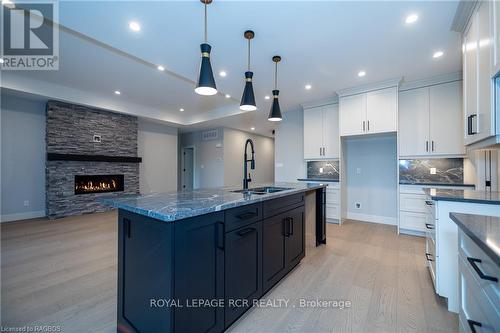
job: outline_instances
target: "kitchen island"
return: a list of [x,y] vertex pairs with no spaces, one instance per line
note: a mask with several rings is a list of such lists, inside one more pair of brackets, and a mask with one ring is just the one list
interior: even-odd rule
[[[315,214],[312,220],[316,222],[316,246],[325,242],[324,208],[326,184],[312,183],[277,183],[261,188],[257,191],[239,191],[227,188],[128,196],[106,202],[119,209],[118,246],[118,299],[117,330],[123,332],[221,332],[225,330],[298,264],[305,255],[306,222],[307,214]],[[306,195],[315,199],[315,206],[307,210]]]

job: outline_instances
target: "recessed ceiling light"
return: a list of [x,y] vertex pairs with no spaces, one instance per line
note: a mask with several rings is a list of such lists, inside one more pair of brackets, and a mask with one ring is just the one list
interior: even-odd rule
[[160,65],[156,68],[160,71],[164,71],[166,69],[161,65]]
[[416,14],[411,14],[406,17],[405,22],[406,24],[410,24],[415,23],[418,19],[418,15]]
[[179,110],[180,112],[184,112],[185,111],[184,108],[180,108]]
[[224,77],[228,76],[227,75],[227,72],[223,71],[220,71],[219,74],[219,76]]
[[121,95],[121,92],[117,90],[113,92],[117,95]]
[[439,58],[443,56],[444,54],[444,52],[442,51],[437,51],[433,54],[433,58]]
[[305,84],[305,89],[308,90],[309,90],[313,87],[309,84],[307,84],[306,86]]
[[361,71],[359,72],[358,73],[358,77],[363,77],[367,74],[366,73],[365,71]]
[[139,23],[135,21],[131,21],[130,23],[129,21],[129,27],[132,31],[137,32],[139,32],[141,29],[141,27]]
[[249,128],[253,131],[255,130],[255,127],[253,127]]
[[3,64],[4,63],[4,59],[2,58],[0,58],[0,64]]
[[269,94],[268,96],[267,94],[264,98],[267,100],[271,99],[270,98]]
[[231,98],[231,95],[227,94],[226,93],[225,98]]

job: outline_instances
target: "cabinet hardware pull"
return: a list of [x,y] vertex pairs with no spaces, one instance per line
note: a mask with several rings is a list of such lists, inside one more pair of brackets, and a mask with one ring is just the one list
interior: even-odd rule
[[426,205],[430,206],[434,206],[434,202],[429,200],[427,200],[425,201]]
[[239,231],[237,234],[242,237],[252,233],[257,229],[253,228],[246,228],[246,229]]
[[322,156],[322,148],[320,146],[320,156]]
[[467,319],[467,321],[469,325],[470,329],[472,333],[476,333],[477,332],[475,328],[475,326],[482,327],[482,324],[479,322],[473,320]]
[[432,139],[431,144],[431,149],[433,153],[434,151],[434,142]]
[[241,220],[247,220],[252,218],[258,216],[258,213],[256,212],[245,212],[235,216],[237,218]]
[[370,122],[368,119],[367,124],[367,130],[370,131]]
[[430,142],[426,141],[426,152],[429,152],[429,143]]
[[428,257],[433,255],[429,253],[424,254],[426,255],[426,259],[429,261],[435,261],[432,259]]
[[491,281],[496,282],[498,282],[498,278],[497,278],[493,276],[489,276],[484,274],[477,265],[477,263],[481,263],[483,261],[480,259],[468,257],[467,258],[467,259],[470,264],[479,276],[482,279]]
[[325,156],[325,147],[321,148],[323,149],[323,156]]
[[473,135],[477,134],[477,130],[476,132],[473,128],[473,120],[476,116],[477,118],[477,114],[472,114],[467,117],[467,134],[469,135]]
[[127,238],[131,238],[131,221],[129,219],[125,218],[124,219],[124,230],[127,237]]
[[224,232],[225,226],[223,222],[217,222],[216,226],[217,230],[216,242],[219,249],[224,250],[225,246],[225,239],[224,235],[225,231]]
[[365,121],[364,120],[362,125],[363,127],[363,132],[365,132]]
[[289,221],[290,225],[290,235],[293,235],[294,233],[294,219],[290,217],[289,219],[290,223]]
[[434,226],[434,225],[426,223],[425,224],[426,228],[431,230],[435,229]]
[[285,220],[285,237],[290,237],[291,235],[290,228],[291,230],[290,219],[289,217],[285,217],[284,222]]

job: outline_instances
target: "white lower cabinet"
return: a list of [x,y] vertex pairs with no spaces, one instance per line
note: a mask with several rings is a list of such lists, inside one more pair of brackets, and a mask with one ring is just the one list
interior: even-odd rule
[[400,211],[400,229],[411,231],[419,231],[424,232],[426,231],[427,213],[414,212]]
[[326,217],[328,222],[335,223],[340,223],[340,189],[336,183],[335,185],[327,187],[326,194]]

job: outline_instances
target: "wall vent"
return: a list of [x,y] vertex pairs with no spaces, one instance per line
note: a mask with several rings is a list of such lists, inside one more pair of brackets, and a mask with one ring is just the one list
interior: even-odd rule
[[201,134],[201,140],[204,141],[208,141],[215,140],[219,139],[219,130],[217,129],[212,129],[214,130],[203,131]]

